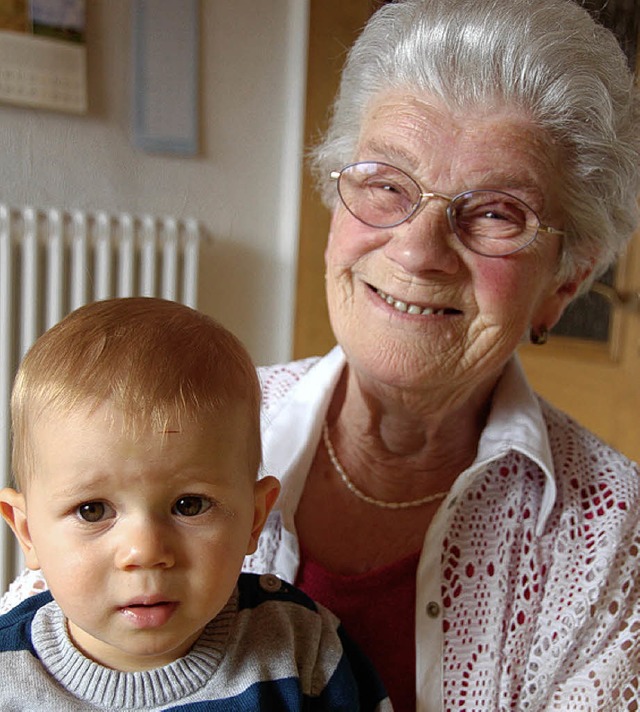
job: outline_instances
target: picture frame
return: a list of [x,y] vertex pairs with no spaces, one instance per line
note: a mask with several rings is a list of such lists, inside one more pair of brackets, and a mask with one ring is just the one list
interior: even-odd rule
[[81,114],[87,112],[87,77],[85,31],[85,0],[0,0],[0,103]]

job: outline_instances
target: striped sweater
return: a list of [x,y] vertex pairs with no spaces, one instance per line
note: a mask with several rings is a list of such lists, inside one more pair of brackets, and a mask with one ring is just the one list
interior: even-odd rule
[[70,642],[63,613],[47,592],[34,596],[0,617],[0,709],[5,711],[76,712],[83,710],[160,710],[240,712],[246,710],[302,711],[329,710],[388,712],[392,707],[371,665],[345,635],[337,619],[328,610],[313,603],[305,594],[271,575],[241,574],[236,591],[220,614],[210,622],[187,655],[162,668],[140,672],[121,672],[104,667],[84,657]]

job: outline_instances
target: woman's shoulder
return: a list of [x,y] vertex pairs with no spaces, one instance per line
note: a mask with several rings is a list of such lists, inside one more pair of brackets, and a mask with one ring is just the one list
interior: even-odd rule
[[572,488],[582,489],[595,487],[601,492],[605,491],[606,484],[634,499],[640,499],[640,469],[639,465],[605,442],[599,437],[566,413],[540,398],[541,409],[547,426],[548,437],[557,479],[560,483],[565,482]]
[[315,356],[307,358],[279,364],[258,367],[257,371],[261,385],[264,408],[268,410],[271,406],[282,398],[320,361],[320,357]]
[[47,586],[40,570],[35,571],[28,569],[24,569],[15,579],[10,585],[9,588],[0,599],[0,614],[5,613],[17,606],[23,601],[28,599],[33,596],[46,590]]

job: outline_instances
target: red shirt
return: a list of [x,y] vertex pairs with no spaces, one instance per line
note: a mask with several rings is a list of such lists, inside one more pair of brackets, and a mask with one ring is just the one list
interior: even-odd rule
[[314,599],[334,612],[340,619],[346,630],[368,656],[376,668],[386,687],[396,712],[414,712],[416,707],[415,690],[415,623],[416,575],[419,552],[386,566],[358,575],[339,575],[326,570],[302,550],[300,567],[295,584]]

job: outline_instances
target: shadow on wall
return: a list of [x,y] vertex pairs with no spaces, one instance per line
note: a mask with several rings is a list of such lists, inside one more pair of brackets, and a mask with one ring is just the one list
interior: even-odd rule
[[200,310],[221,322],[241,339],[258,366],[288,359],[288,354],[283,352],[283,348],[289,348],[288,344],[283,345],[283,329],[288,326],[275,324],[274,317],[268,306],[273,303],[272,294],[274,290],[282,291],[283,269],[269,254],[235,241],[223,240],[215,237],[212,241],[203,245],[200,257],[198,304]]

